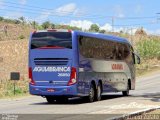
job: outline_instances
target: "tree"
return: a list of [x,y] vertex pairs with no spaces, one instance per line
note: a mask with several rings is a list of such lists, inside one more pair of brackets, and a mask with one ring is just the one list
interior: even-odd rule
[[89,31],[98,32],[99,30],[99,26],[96,24],[92,24],[90,27]]
[[103,30],[100,30],[99,33],[105,33],[107,31]]
[[0,17],[0,21],[3,21],[5,19],[2,17]]
[[51,23],[50,26],[52,29],[55,29],[55,24]]
[[24,26],[25,21],[25,17],[21,16],[19,19],[22,23]]
[[48,21],[47,21],[43,23],[42,24],[43,29],[46,29],[50,27],[51,25],[52,24]]
[[22,22],[19,20],[15,19],[14,22],[16,24],[20,24]]
[[122,30],[121,29],[119,33],[122,34],[125,32]]
[[30,25],[35,29],[37,29],[39,25],[38,24],[36,21],[32,21],[31,23],[30,21]]

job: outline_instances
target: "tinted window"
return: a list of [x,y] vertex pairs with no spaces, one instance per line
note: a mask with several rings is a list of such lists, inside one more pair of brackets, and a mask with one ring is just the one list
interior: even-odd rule
[[35,33],[32,35],[31,42],[31,49],[40,48],[56,48],[54,49],[59,48],[67,48],[72,49],[72,40],[71,33],[67,32],[37,32],[39,33]]
[[130,61],[132,59],[131,54],[132,56],[132,52],[130,51],[130,47],[129,45],[124,43],[116,42],[109,40],[105,40],[89,37],[88,37],[83,36],[79,37],[79,47],[81,55],[85,57],[86,58],[104,59],[109,60],[126,60]]
[[128,44],[122,43],[117,43],[116,46],[118,49],[117,55],[116,59],[119,60],[125,60],[129,58],[131,54],[130,48]]
[[80,37],[79,42],[79,47],[81,55],[87,58],[103,59],[115,59],[116,57],[116,49],[115,44],[114,42],[100,39],[88,37]]

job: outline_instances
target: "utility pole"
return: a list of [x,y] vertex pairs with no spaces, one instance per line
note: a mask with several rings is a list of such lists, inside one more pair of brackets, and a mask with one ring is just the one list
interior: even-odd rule
[[114,16],[112,16],[112,32],[114,32]]
[[160,13],[156,13],[157,15],[157,24],[159,22],[160,18],[159,17]]

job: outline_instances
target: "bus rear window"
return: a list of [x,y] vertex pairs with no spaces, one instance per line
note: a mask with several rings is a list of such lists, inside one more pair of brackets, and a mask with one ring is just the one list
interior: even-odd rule
[[31,49],[54,49],[58,48],[56,49],[61,49],[65,48],[72,49],[72,37],[70,32],[36,32],[38,33],[33,33],[31,40]]

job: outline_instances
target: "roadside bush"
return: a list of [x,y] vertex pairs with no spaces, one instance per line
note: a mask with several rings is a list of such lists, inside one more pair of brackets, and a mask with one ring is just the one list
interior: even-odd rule
[[153,39],[146,39],[141,41],[137,43],[137,49],[141,57],[141,58],[146,59],[151,59],[155,58],[160,59],[160,39],[156,38],[151,38]]
[[21,39],[25,39],[25,36],[23,35],[21,35],[17,38]]
[[[8,80],[4,80],[6,81],[1,81],[0,90],[0,98],[6,97],[10,97],[14,96],[14,81]],[[28,94],[28,82],[24,80],[20,81],[16,81],[15,92],[15,96],[25,95]]]
[[3,21],[4,19],[4,18],[0,16],[0,21]]

